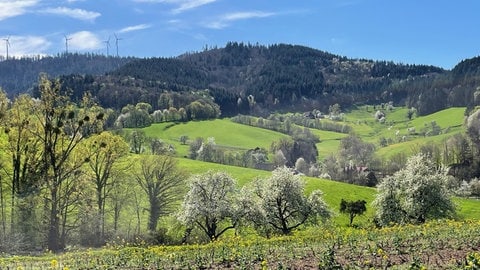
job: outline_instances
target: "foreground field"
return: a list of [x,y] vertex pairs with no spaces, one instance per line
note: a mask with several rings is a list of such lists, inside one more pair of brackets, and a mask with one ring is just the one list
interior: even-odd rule
[[379,229],[375,228],[358,229],[326,225],[319,227],[313,227],[290,236],[267,238],[245,234],[238,236],[231,235],[209,244],[199,245],[134,247],[114,246],[102,249],[70,252],[59,255],[50,254],[40,257],[8,257],[0,259],[0,268],[6,269],[220,269],[388,269],[478,269],[480,265],[478,250],[480,243],[480,221],[459,222],[448,220],[440,220],[417,226],[412,225],[391,227]]

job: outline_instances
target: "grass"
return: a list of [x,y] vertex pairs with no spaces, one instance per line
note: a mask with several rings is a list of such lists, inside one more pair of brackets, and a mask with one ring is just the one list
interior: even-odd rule
[[167,123],[154,124],[143,129],[148,137],[160,138],[168,143],[173,144],[180,156],[184,156],[188,155],[188,145],[182,145],[179,140],[180,136],[187,135],[190,141],[196,138],[201,137],[205,139],[213,137],[217,145],[234,149],[250,149],[258,147],[262,148],[269,149],[272,142],[286,136],[285,135],[274,131],[252,127],[232,122],[228,119],[218,119],[207,121],[193,121],[186,123],[181,123],[177,124]]
[[[466,108],[460,107],[451,108],[429,115],[415,118],[411,120],[406,119],[408,108],[397,107],[390,111],[386,111],[386,124],[380,124],[374,118],[373,106],[365,106],[361,106],[346,113],[345,122],[353,128],[355,134],[361,137],[364,141],[377,144],[377,155],[382,159],[387,159],[400,152],[410,154],[421,145],[430,142],[439,144],[455,134],[463,132],[464,112]],[[174,146],[179,157],[188,157],[189,148],[188,144],[181,144],[179,138],[185,135],[191,141],[198,137],[206,138],[213,137],[217,145],[229,149],[247,150],[257,147],[269,149],[272,142],[288,135],[269,130],[235,123],[227,119],[218,119],[209,121],[199,121],[184,123],[165,123],[155,124],[144,129],[147,136],[159,138]],[[312,129],[312,133],[320,137],[321,142],[317,144],[320,160],[331,154],[336,153],[342,139],[348,134]],[[443,134],[427,137],[420,135],[409,135],[408,128],[414,127],[418,134],[426,127],[430,125],[433,120],[443,130]],[[385,147],[380,147],[379,142],[382,137],[396,142]],[[406,141],[400,141],[405,135]],[[321,121],[330,121],[325,119]]]
[[[365,187],[341,182],[318,178],[308,177],[304,177],[306,184],[306,192],[309,193],[315,189],[319,189],[323,192],[325,201],[337,214],[333,219],[334,224],[345,225],[349,223],[346,215],[340,215],[338,212],[341,199],[352,200],[363,200],[367,201],[367,212],[362,216],[356,217],[355,223],[363,226],[369,224],[373,218],[374,210],[371,204],[373,202],[376,192],[374,188]],[[193,160],[189,159],[179,158],[179,166],[190,174],[201,174],[208,170],[225,171],[229,173],[232,177],[236,179],[239,186],[243,186],[258,177],[263,178],[271,176],[271,172],[266,171],[240,167],[224,165]],[[457,203],[460,217],[464,219],[478,219],[480,216],[480,200],[463,198],[456,198],[455,201]]]
[[0,258],[0,268],[5,269],[157,269],[478,269],[480,265],[480,254],[475,252],[480,244],[480,222],[459,222],[448,220],[440,220],[418,225],[397,226],[385,228],[361,228],[322,226],[312,227],[288,236],[277,236],[266,238],[256,235],[229,235],[213,242],[201,245],[195,244],[176,246],[131,246],[119,245],[93,250],[79,250],[62,254],[46,254],[42,256],[17,256]]

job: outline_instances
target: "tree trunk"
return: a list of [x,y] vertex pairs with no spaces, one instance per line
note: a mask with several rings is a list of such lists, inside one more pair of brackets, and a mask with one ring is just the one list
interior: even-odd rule
[[5,209],[5,205],[3,193],[3,185],[1,175],[0,177],[0,197],[1,213],[2,231],[2,240],[6,235],[6,224]]
[[160,217],[160,208],[158,204],[158,200],[155,198],[151,198],[150,201],[149,219],[148,224],[148,230],[151,232],[155,232],[157,227],[158,221]]
[[104,222],[105,224],[104,213],[103,192],[101,186],[97,186],[97,213],[100,220],[99,226],[96,226],[96,230],[95,234],[98,236],[97,241],[98,243],[102,243],[104,238]]
[[47,247],[50,251],[57,252],[63,248],[60,242],[60,223],[58,207],[57,191],[56,187],[51,190],[51,203],[50,210],[49,223],[47,243]]
[[118,228],[118,223],[120,216],[120,209],[121,209],[118,201],[115,201],[114,206],[114,231],[117,232]]

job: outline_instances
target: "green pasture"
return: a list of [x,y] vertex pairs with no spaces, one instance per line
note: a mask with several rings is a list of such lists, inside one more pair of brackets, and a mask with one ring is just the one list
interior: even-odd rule
[[170,123],[166,123],[154,124],[143,129],[148,137],[160,138],[166,142],[174,145],[180,157],[188,155],[189,146],[187,141],[187,145],[182,145],[178,139],[182,136],[188,136],[188,142],[200,137],[205,139],[213,137],[217,145],[223,147],[234,149],[250,149],[258,147],[268,149],[270,148],[271,143],[286,135],[273,131],[244,125],[232,122],[228,119],[217,119],[208,121],[193,121],[186,123],[180,123],[176,124]]
[[[388,158],[400,152],[411,153],[421,145],[430,142],[441,143],[449,137],[464,130],[463,124],[465,107],[450,108],[425,116],[415,117],[411,120],[407,119],[407,107],[395,107],[391,110],[385,110],[386,116],[386,123],[382,124],[375,120],[373,106],[368,106],[360,106],[346,113],[344,123],[352,127],[354,133],[359,136],[365,141],[377,145],[377,155],[382,158]],[[232,122],[228,119],[217,119],[208,121],[194,121],[186,123],[159,123],[143,129],[147,136],[161,139],[170,144],[174,145],[179,157],[184,157],[188,155],[189,147],[188,143],[199,137],[206,139],[213,137],[218,146],[228,149],[244,150],[258,147],[269,149],[272,142],[287,135],[278,132]],[[321,142],[317,144],[320,160],[336,152],[340,144],[340,140],[348,135],[347,134],[321,130],[311,129],[312,133],[320,137]],[[425,137],[420,133],[431,124],[433,120],[442,130],[442,134],[435,136]],[[385,147],[379,147],[380,138],[385,138],[395,142]],[[180,144],[180,136],[188,136],[187,144]],[[408,128],[415,128],[416,134],[409,134]],[[331,121],[326,118],[321,121]]]

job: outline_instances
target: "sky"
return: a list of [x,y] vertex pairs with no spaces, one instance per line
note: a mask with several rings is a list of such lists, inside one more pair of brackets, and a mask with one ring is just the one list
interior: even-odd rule
[[9,57],[19,57],[27,55],[55,55],[66,52],[91,53],[115,56],[125,56],[148,57],[174,57],[184,53],[201,51],[205,48],[224,47],[229,41],[265,45],[284,43],[305,46],[352,58],[393,61],[398,63],[435,65],[450,70],[460,61],[480,54],[480,21],[478,16],[480,0],[405,0],[401,1],[371,0],[57,0],[0,0],[0,57],[5,58],[8,49]]

